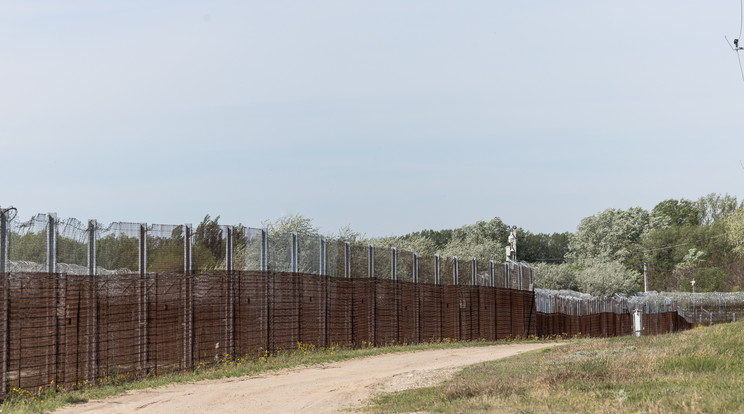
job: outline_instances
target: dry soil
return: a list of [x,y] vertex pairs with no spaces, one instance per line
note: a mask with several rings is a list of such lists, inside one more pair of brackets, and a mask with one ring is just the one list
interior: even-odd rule
[[58,414],[87,413],[176,413],[180,414],[199,413],[330,413],[349,412],[377,393],[386,392],[433,385],[444,380],[461,367],[481,362],[503,358],[525,352],[558,345],[555,341],[545,343],[509,344],[491,346],[421,351],[382,355],[326,364],[318,366],[295,368],[258,376],[204,381],[166,386],[153,389],[133,391],[123,395],[64,408],[54,412]]

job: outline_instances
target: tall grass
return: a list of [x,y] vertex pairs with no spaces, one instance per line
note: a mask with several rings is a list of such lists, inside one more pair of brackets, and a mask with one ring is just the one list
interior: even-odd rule
[[450,380],[439,386],[377,396],[366,412],[440,412],[463,413],[493,412],[520,413],[555,413],[700,412],[723,413],[744,412],[744,324],[725,324],[667,335],[639,338],[633,337],[576,340],[565,346],[468,367]]

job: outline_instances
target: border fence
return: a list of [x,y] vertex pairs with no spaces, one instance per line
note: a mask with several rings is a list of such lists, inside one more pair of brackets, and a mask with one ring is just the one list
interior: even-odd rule
[[[572,291],[558,291],[535,289],[535,297],[537,316],[537,332],[542,336],[554,335],[604,337],[630,335],[652,335],[676,332],[681,330],[690,329],[693,325],[677,305],[676,300],[659,300],[649,295],[628,297],[617,296],[600,298]],[[634,326],[633,315],[638,310],[641,316],[640,326]]]
[[[117,223],[102,227],[97,221],[58,220],[54,214],[41,214],[24,223],[0,213],[0,396],[5,396],[11,388],[34,390],[56,384],[71,388],[113,377],[133,378],[198,367],[232,358],[256,356],[302,345],[359,347],[446,340],[494,340],[519,337],[566,335],[614,336],[632,334],[632,302],[579,298],[533,289],[533,270],[527,263],[499,263],[486,259],[431,256],[292,233],[275,235],[265,230],[203,222],[200,226]],[[689,324],[677,314],[676,306],[651,310],[644,316],[644,333],[655,334],[689,328]]]

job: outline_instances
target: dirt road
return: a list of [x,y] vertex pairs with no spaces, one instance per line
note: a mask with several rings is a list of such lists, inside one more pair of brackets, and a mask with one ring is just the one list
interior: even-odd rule
[[360,405],[374,394],[432,385],[442,381],[461,367],[481,362],[503,358],[529,351],[559,345],[553,342],[530,344],[510,344],[482,347],[422,351],[376,356],[310,367],[296,368],[259,376],[197,382],[131,392],[121,396],[86,403],[54,411],[58,414],[99,413],[172,413],[184,414],[195,413],[331,413],[345,412]]

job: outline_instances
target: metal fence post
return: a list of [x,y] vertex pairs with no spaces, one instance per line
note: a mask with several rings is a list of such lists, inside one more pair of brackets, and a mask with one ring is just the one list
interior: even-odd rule
[[[8,272],[9,268],[8,253],[8,221],[7,216],[4,210],[0,210],[0,274]],[[4,396],[3,393],[0,397]],[[5,387],[4,383],[2,387]]]
[[435,257],[435,267],[434,272],[435,284],[438,285],[440,284],[440,277],[441,263],[441,259],[440,255],[437,254],[433,257]]
[[457,256],[453,256],[453,284],[455,285],[459,285],[459,267],[458,258]]
[[508,261],[504,263],[505,269],[504,287],[506,288],[510,288],[510,268],[509,263]]
[[474,257],[472,258],[471,271],[472,272],[471,277],[472,281],[471,281],[473,286],[478,286],[479,284],[479,280],[477,273],[477,259],[478,258]]
[[147,228],[145,224],[140,225],[139,234],[139,272],[140,276],[144,276],[146,272],[147,266],[147,250],[146,246],[147,234]]
[[88,262],[88,276],[94,276],[97,274],[96,253],[96,232],[97,224],[95,220],[89,220],[88,225]]
[[419,283],[419,257],[418,253],[414,252],[413,255],[413,267],[412,271],[413,277],[413,282],[415,283]]
[[[4,398],[8,392],[8,377],[10,354],[10,336],[9,332],[10,328],[10,306],[9,283],[7,275],[0,275],[2,284],[3,321],[2,340],[2,365],[0,368],[0,397]],[[2,218],[6,217],[3,213]]]
[[328,271],[327,270],[327,239],[322,237],[320,239],[320,256],[319,260],[320,260],[319,266],[320,270],[320,275],[327,275]]
[[518,270],[519,269],[518,288],[519,290],[523,290],[523,267],[521,263],[520,262]]
[[192,245],[191,241],[192,235],[192,228],[190,224],[185,224],[184,227],[184,273],[187,275],[191,274],[192,270]]
[[391,279],[395,281],[396,279],[397,281],[397,248],[392,246],[391,251]]
[[345,277],[347,278],[351,278],[351,243],[349,242],[345,242]]
[[494,287],[495,285],[495,263],[492,259],[489,263],[490,271],[489,269],[490,275],[490,287]]
[[232,226],[225,226],[225,244],[226,248],[225,257],[225,270],[230,274],[233,270],[234,266],[233,259],[234,261],[233,240],[233,236],[234,230]]
[[296,273],[299,271],[298,261],[299,253],[299,249],[298,234],[295,232],[291,232],[291,255],[290,261],[291,259],[291,272]]
[[56,273],[56,261],[57,251],[56,240],[57,242],[56,233],[56,215],[53,213],[48,213],[47,240],[47,273]]
[[374,245],[369,243],[368,248],[368,277],[373,279],[374,275]]
[[268,254],[269,256],[268,247],[268,233],[266,229],[261,229],[261,242],[260,265],[260,270],[264,272],[268,270]]

